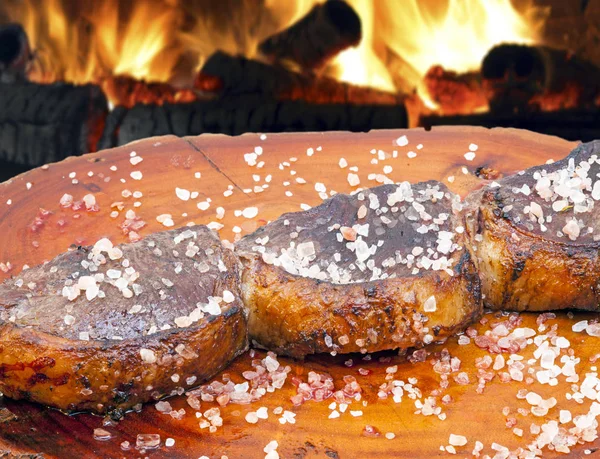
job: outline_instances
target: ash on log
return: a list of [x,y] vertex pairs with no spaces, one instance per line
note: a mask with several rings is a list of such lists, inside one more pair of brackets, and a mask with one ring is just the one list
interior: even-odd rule
[[0,26],[0,83],[8,83],[26,80],[27,73],[29,65],[33,58],[33,55],[30,48],[28,38],[23,28],[20,24],[13,23]]
[[266,99],[260,95],[247,95],[229,99],[223,99],[212,101],[200,101],[188,104],[138,105],[129,110],[119,108],[110,113],[106,124],[107,128],[98,148],[108,148],[146,137],[169,134],[181,136],[198,135],[205,133],[220,133],[236,135],[248,132],[317,131],[343,130],[352,131],[367,131],[373,129],[408,127],[408,117],[405,105],[311,104],[299,101],[277,101]]
[[58,84],[44,85],[24,82],[0,83],[0,156],[0,160],[28,167],[34,167],[60,160],[66,157],[96,151],[98,141],[101,136],[108,111],[106,98],[98,86],[92,85],[76,86],[68,84]]
[[566,51],[542,46],[530,46],[506,44],[493,48],[485,57],[482,64],[483,87],[490,102],[491,110],[497,112],[512,112],[533,107],[548,111],[579,107],[589,107],[600,102],[600,68]]
[[324,3],[315,5],[308,14],[285,30],[267,38],[259,46],[259,51],[272,62],[281,61],[292,61],[301,68],[307,70],[320,68],[329,60],[343,50],[349,47],[358,45],[362,37],[360,18],[351,6],[343,0],[329,0]]
[[278,100],[300,100],[310,103],[393,104],[403,104],[405,96],[398,95],[366,87],[357,86],[330,78],[296,73],[279,66],[273,66],[239,56],[234,56],[218,51],[209,58],[197,76],[194,86],[199,90],[215,94],[225,97],[239,96],[245,94],[259,94],[266,98]]

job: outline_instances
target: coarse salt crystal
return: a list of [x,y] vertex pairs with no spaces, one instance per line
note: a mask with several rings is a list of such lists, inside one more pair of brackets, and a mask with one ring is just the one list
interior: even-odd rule
[[154,363],[158,360],[154,351],[149,349],[141,348],[140,351],[140,355],[142,359],[145,363],[150,363],[150,364]]
[[409,143],[406,135],[403,135],[396,139],[396,144],[399,146],[405,146]]
[[70,207],[73,203],[73,196],[69,194],[64,194],[61,198],[59,202],[61,206],[66,207]]
[[246,207],[242,212],[242,216],[248,219],[250,219],[256,217],[258,214],[258,208],[256,207]]
[[228,291],[230,290],[225,290],[223,291],[223,295],[222,297],[224,302],[228,303],[232,303],[235,299],[235,297],[232,292]]
[[134,171],[130,173],[131,178],[135,180],[141,180],[143,177],[143,175],[141,171]]
[[174,226],[174,223],[170,214],[162,214],[158,216],[157,215],[156,219],[159,223],[163,224],[166,227],[170,227]]
[[569,239],[574,241],[579,237],[580,233],[580,229],[578,224],[576,220],[574,219],[570,219],[562,229],[562,232],[569,237]]
[[431,296],[424,302],[423,306],[423,310],[426,312],[435,312],[437,309],[435,296]]
[[190,198],[191,192],[188,190],[176,187],[176,194],[178,198],[184,201],[188,201]]
[[83,197],[84,204],[85,202],[86,209],[91,209],[96,203],[96,199],[94,195],[92,194],[88,194]]
[[143,160],[143,158],[138,156],[133,156],[135,157],[131,157],[130,162],[134,166],[142,162]]
[[348,183],[352,186],[358,186],[360,183],[360,179],[358,175],[353,173],[349,173],[347,177]]
[[449,444],[453,446],[463,446],[467,444],[467,438],[464,436],[460,435],[450,434],[449,439]]
[[467,161],[473,161],[476,155],[474,152],[467,152],[469,153],[465,153],[464,156]]

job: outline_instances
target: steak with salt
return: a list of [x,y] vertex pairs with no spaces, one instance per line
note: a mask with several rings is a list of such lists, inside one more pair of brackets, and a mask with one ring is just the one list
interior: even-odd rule
[[12,398],[36,401],[65,410],[90,410],[100,413],[129,408],[139,403],[184,391],[214,375],[247,348],[247,322],[239,296],[238,279],[238,261],[232,252],[224,247],[214,233],[203,225],[150,235],[140,242],[114,246],[109,239],[101,239],[92,247],[78,248],[60,255],[48,263],[27,270],[0,285],[0,391]]
[[440,182],[431,181],[412,185],[407,183],[385,185],[348,195],[340,194],[307,211],[286,214],[239,241],[235,249],[245,266],[242,282],[242,293],[249,315],[249,336],[257,343],[276,352],[298,357],[316,353],[370,352],[389,349],[419,347],[429,343],[442,341],[464,328],[481,314],[479,280],[469,252],[463,249],[464,237],[461,217],[456,215],[462,207],[461,201]]
[[478,265],[486,306],[497,309],[542,311],[571,308],[598,311],[600,306],[600,140],[577,146],[566,158],[549,164],[533,167],[492,183],[469,197],[466,214],[470,248]]

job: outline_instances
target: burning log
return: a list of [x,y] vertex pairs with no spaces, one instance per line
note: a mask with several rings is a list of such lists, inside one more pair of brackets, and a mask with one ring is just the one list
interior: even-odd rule
[[484,59],[482,65],[483,86],[489,100],[491,109],[495,111],[511,111],[534,107],[547,111],[578,107],[591,107],[600,95],[600,68],[566,51],[542,46],[528,46],[507,44],[494,47]]
[[442,113],[449,115],[474,113],[487,107],[488,101],[482,87],[481,80],[478,72],[469,72],[461,74],[453,71],[448,71],[440,66],[433,66],[426,74],[423,81],[429,96],[440,108]]
[[384,104],[393,105],[403,103],[405,97],[371,88],[357,86],[330,78],[296,73],[279,66],[273,66],[239,56],[231,56],[219,50],[209,58],[197,76],[195,83],[195,87],[200,90],[228,97],[244,94],[260,94],[267,98],[279,100],[300,100],[311,103],[333,104],[338,103],[363,104]]
[[109,100],[115,105],[123,106],[130,108],[139,103],[150,104],[177,103],[182,103],[195,101],[198,97],[194,90],[190,89],[181,89],[175,88],[167,83],[152,82],[148,82],[123,75],[121,75],[105,79],[102,83],[102,88],[105,92]]
[[98,141],[101,136],[108,110],[106,98],[98,86],[92,85],[76,86],[68,84],[59,84],[43,85],[26,82],[0,83],[0,156],[0,160],[31,167],[61,160],[68,156],[78,155],[96,150]]
[[308,14],[285,30],[269,37],[260,44],[258,49],[265,56],[273,61],[291,60],[303,69],[316,69],[321,67],[330,59],[346,48],[357,45],[362,37],[360,18],[351,6],[343,0],[329,0],[324,3],[315,5]]
[[100,148],[107,148],[150,136],[173,134],[178,136],[199,135],[203,133],[222,133],[232,135],[237,135],[247,132],[320,131],[343,130],[352,131],[367,131],[373,129],[407,127],[408,123],[407,111],[404,105],[363,105],[357,106],[349,104],[311,104],[299,101],[277,101],[266,99],[260,95],[246,95],[230,99],[222,99],[211,101],[199,101],[186,104],[138,105],[128,110],[118,108],[109,114],[104,135],[100,143]]
[[28,67],[33,57],[29,44],[28,38],[23,28],[20,24],[12,23],[6,25],[0,26],[0,83],[8,83],[18,81],[22,81],[26,79]]

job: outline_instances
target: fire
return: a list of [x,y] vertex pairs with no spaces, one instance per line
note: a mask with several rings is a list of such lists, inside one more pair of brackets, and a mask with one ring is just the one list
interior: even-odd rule
[[394,86],[390,75],[385,66],[377,56],[374,51],[375,11],[373,7],[379,3],[368,0],[355,0],[349,2],[354,8],[361,19],[363,37],[360,45],[356,48],[351,48],[341,53],[336,60],[336,64],[340,69],[337,76],[340,80],[360,85],[375,87],[384,90],[394,91]]
[[[61,80],[76,83],[96,83],[102,86],[115,103],[123,101],[114,95],[116,77],[132,78],[157,83],[168,83],[178,87],[191,88],[195,72],[216,49],[257,59],[257,45],[268,36],[300,19],[316,4],[325,0],[272,0],[238,2],[234,9],[229,2],[209,2],[211,8],[199,9],[197,3],[180,0],[142,0],[127,2],[112,0],[74,2],[63,0],[4,0],[0,10],[7,12],[9,20],[20,23],[25,27],[36,56],[29,78],[33,81],[47,83]],[[530,6],[516,10],[510,0],[346,0],[361,17],[362,40],[358,46],[341,52],[323,72],[345,82],[405,94],[416,89],[423,100],[429,102],[423,79],[434,65],[458,74],[478,69],[485,54],[494,46],[504,42],[529,44],[539,42],[544,10]],[[194,94],[174,94],[170,96],[173,100],[189,100]]]
[[405,0],[401,2],[393,0],[380,0],[376,2],[365,0],[348,0],[360,15],[362,21],[364,37],[359,48],[348,50],[338,56],[337,63],[341,69],[338,78],[352,83],[377,86],[382,89],[394,90],[391,77],[382,61],[381,49],[390,48],[410,66],[413,72],[406,72],[405,76],[414,87],[418,87],[428,70],[435,65],[440,65],[447,70],[465,72],[478,69],[484,56],[494,46],[503,42],[528,44],[539,42],[541,28],[544,22],[545,10],[530,6],[518,12],[509,0]]
[[120,7],[118,0],[74,3],[57,0],[27,0],[20,5],[9,10],[11,20],[23,24],[28,34],[31,45],[36,51],[36,61],[29,78],[35,82],[48,82],[63,80],[75,83],[98,82],[111,75],[125,74],[136,78],[164,82],[169,80],[181,51],[176,42],[176,34],[181,22],[180,12],[174,7],[157,8],[156,2],[134,2],[129,9]]

